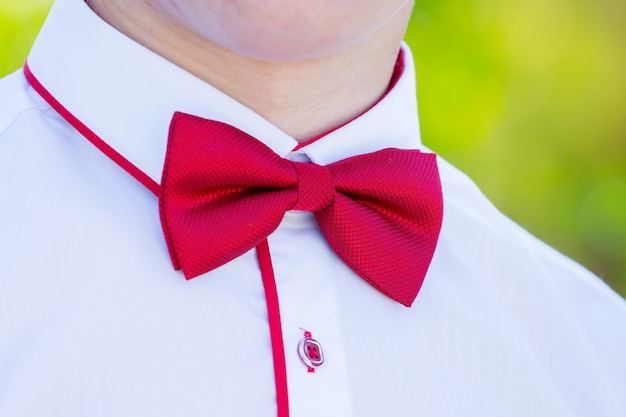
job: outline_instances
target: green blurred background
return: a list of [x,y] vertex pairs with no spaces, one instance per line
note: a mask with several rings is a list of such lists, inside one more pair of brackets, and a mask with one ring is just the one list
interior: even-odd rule
[[[416,62],[420,115],[424,142],[472,177],[492,201],[506,214],[539,237],[592,270],[626,297],[626,2],[622,0],[499,0],[417,0],[406,41],[411,45]],[[0,77],[21,67],[52,0],[0,0]]]

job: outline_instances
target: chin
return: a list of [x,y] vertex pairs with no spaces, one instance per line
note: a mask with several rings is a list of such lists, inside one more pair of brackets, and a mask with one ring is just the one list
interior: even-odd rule
[[215,0],[215,3],[202,4],[194,9],[171,11],[183,25],[215,43],[240,55],[259,60],[274,62],[298,62],[316,60],[335,54],[356,44],[382,28],[402,10],[406,11],[407,19],[410,12],[410,0],[308,0],[270,0],[263,2],[256,0]]
[[347,49],[366,38],[367,32],[356,30],[315,30],[320,28],[301,27],[290,30],[277,31],[274,27],[271,31],[263,27],[254,28],[250,25],[246,30],[199,33],[204,37],[239,55],[256,60],[280,63],[294,63],[317,60],[339,53]]

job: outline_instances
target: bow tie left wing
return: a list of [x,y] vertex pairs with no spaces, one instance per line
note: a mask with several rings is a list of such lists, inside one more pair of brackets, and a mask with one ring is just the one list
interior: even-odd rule
[[243,132],[228,125],[176,112],[171,124],[165,164],[161,184],[161,194],[159,205],[163,230],[175,269],[182,269],[187,279],[193,278],[216,268],[243,254],[257,245],[278,227],[286,209],[293,205],[297,198],[297,177],[292,166],[260,142]]

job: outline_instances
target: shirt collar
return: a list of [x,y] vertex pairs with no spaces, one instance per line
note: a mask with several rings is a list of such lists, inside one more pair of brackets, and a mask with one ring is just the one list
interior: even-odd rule
[[[178,111],[228,123],[257,138],[284,158],[298,145],[295,140],[259,115],[235,100],[120,33],[101,19],[82,0],[57,0],[28,58],[29,68],[49,92],[74,115],[111,146],[154,180],[159,183],[165,154],[170,120],[174,112]],[[347,157],[390,147],[413,149],[420,148],[420,141],[412,57],[407,46],[403,44],[405,68],[397,83],[378,104],[349,123],[297,151],[314,162],[325,165]]]

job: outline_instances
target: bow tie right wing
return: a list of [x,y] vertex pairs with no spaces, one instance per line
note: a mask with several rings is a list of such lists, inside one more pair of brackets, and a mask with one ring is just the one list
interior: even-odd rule
[[336,180],[337,195],[332,205],[316,215],[322,231],[333,249],[355,272],[381,292],[406,306],[410,306],[419,292],[435,250],[442,222],[443,204],[441,187],[435,155],[412,150],[386,149],[370,154],[362,155],[343,160],[329,166]]

